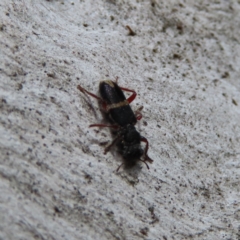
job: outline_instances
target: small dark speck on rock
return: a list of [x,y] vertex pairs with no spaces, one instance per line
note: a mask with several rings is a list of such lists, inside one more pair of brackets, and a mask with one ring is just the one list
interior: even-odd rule
[[7,103],[6,99],[1,99],[2,104],[3,103]]
[[47,73],[47,76],[52,78],[56,78],[56,74],[54,73]]
[[140,229],[140,233],[143,235],[147,236],[149,230],[146,226],[145,228]]
[[232,103],[237,106],[238,106],[238,105],[235,99],[232,99]]
[[173,53],[173,59],[179,59],[180,60],[181,59],[181,55],[175,53],[174,55]]
[[129,31],[128,35],[131,36],[135,36],[136,34],[131,28],[131,27],[127,25],[126,27]]

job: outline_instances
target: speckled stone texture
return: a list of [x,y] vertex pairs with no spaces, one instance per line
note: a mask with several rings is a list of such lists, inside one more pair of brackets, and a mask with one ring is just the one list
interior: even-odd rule
[[[169,240],[173,239],[216,240],[240,240],[240,32],[240,1],[163,1],[145,0],[141,1],[99,0],[61,0],[1,0],[0,7],[0,205],[0,239],[44,239],[53,240],[128,239]],[[118,174],[115,169],[123,162],[115,147],[105,156],[102,149],[113,140],[109,129],[88,128],[88,124],[105,122],[98,102],[77,90],[78,84],[97,94],[99,81],[117,78],[120,86],[135,89],[138,94],[137,98],[131,105],[134,111],[143,105],[143,118],[136,126],[140,133],[148,139],[150,144],[149,155],[154,161],[149,171],[142,162],[130,170],[121,168]]]

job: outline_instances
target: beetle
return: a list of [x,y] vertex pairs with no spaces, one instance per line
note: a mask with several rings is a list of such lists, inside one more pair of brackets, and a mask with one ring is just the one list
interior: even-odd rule
[[[140,111],[142,108],[139,109],[134,113],[129,104],[136,98],[137,93],[133,90],[126,88],[120,87],[116,82],[109,80],[105,80],[100,82],[99,87],[100,97],[86,90],[86,89],[79,85],[77,87],[82,93],[87,94],[99,101],[103,109],[107,114],[109,121],[113,124],[92,124],[88,127],[107,127],[111,128],[116,136],[112,143],[105,148],[104,153],[105,155],[113,145],[117,144],[124,161],[118,168],[117,172],[123,164],[131,166],[135,165],[139,160],[145,163],[148,169],[150,168],[147,163],[151,163],[154,161],[147,154],[149,146],[148,140],[144,137],[136,130],[135,125],[142,117]],[[133,94],[126,99],[123,91],[130,92]],[[144,151],[141,146],[141,142],[144,142],[146,145]]]

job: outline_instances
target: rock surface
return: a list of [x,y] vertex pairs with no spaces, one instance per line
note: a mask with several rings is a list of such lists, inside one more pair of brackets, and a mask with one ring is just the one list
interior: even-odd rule
[[[2,0],[0,4],[0,110],[0,193],[0,239],[154,239],[168,240],[173,239],[240,239],[240,43],[240,4],[235,1],[153,1],[134,1],[24,0]],[[89,129],[87,125],[104,121],[97,102],[78,91],[76,85],[80,85],[97,94],[99,80],[117,78],[119,85],[137,90],[138,97],[131,105],[134,110],[143,105],[143,118],[137,125],[138,130],[150,141],[149,155],[154,161],[149,170],[141,163],[131,169],[121,169],[118,173],[114,172],[121,163],[121,158],[115,148],[108,154],[103,154],[104,146],[113,139],[108,129]]]

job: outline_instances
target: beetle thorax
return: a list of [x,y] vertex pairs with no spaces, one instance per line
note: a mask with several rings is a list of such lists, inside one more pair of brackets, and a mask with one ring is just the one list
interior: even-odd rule
[[122,153],[124,158],[127,159],[132,159],[130,160],[138,159],[142,156],[143,152],[143,151],[140,144],[141,137],[139,133],[135,128],[133,125],[128,125],[122,129],[123,138],[122,143]]

